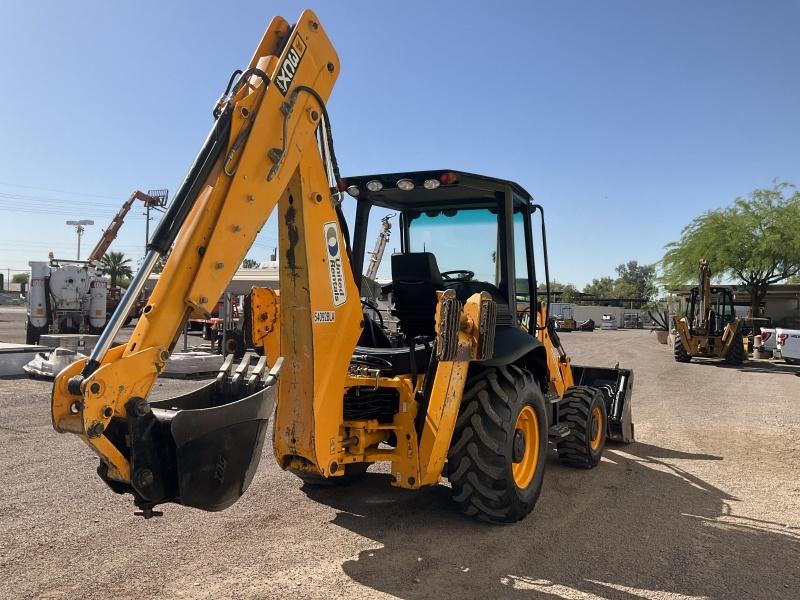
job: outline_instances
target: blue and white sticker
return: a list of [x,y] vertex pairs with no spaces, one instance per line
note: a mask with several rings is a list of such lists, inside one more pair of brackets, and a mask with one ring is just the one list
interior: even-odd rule
[[328,258],[329,276],[332,294],[332,298],[334,306],[339,307],[347,301],[347,295],[344,277],[342,255],[338,223],[332,221],[324,224],[323,227]]

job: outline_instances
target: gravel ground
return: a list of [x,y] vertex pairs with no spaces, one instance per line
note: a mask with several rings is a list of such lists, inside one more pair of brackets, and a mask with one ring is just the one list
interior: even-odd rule
[[[454,512],[446,485],[415,492],[393,489],[380,471],[347,488],[320,491],[302,487],[297,479],[277,467],[268,448],[249,492],[232,509],[214,515],[167,504],[163,518],[146,521],[134,516],[131,499],[113,494],[95,474],[96,457],[73,436],[55,434],[49,420],[49,382],[0,379],[0,598],[332,598],[661,598],[800,598],[800,425],[797,369],[779,363],[753,362],[740,369],[710,363],[677,364],[647,331],[599,331],[561,336],[576,363],[610,366],[617,362],[635,370],[634,416],[638,442],[624,446],[609,446],[603,464],[589,472],[562,467],[549,455],[543,494],[534,512],[522,523],[501,528],[474,522]],[[185,391],[199,383],[165,380],[154,391],[159,398]],[[8,309],[0,313],[0,340],[13,341]]]

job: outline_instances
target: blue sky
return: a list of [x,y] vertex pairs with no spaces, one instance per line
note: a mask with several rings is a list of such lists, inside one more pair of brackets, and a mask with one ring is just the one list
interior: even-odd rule
[[[0,74],[5,85],[0,100],[0,269],[26,269],[28,260],[44,260],[49,249],[72,257],[76,238],[64,220],[94,218],[82,245],[90,249],[120,204],[134,188],[176,187],[211,125],[210,112],[232,70],[245,64],[271,16],[281,14],[292,22],[305,5],[315,9],[337,48],[344,68],[329,105],[343,175],[434,168],[453,168],[517,180],[546,207],[551,271],[558,279],[582,285],[630,259],[653,263],[692,217],[779,179],[800,183],[800,35],[800,2],[675,1],[535,2],[327,2],[323,3],[142,1],[127,3],[89,1],[4,3],[0,9]],[[137,258],[144,240],[144,218],[137,209],[112,248]],[[266,261],[274,241],[268,230],[249,254]]]

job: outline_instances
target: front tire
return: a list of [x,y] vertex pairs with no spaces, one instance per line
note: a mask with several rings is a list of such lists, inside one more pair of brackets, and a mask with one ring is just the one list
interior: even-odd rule
[[493,523],[511,523],[521,520],[533,510],[541,491],[544,475],[548,437],[548,423],[543,396],[539,385],[531,373],[514,365],[485,369],[467,382],[448,457],[448,478],[452,486],[453,499],[464,514]]
[[743,345],[743,337],[741,333],[737,332],[727,353],[724,358],[725,363],[729,365],[740,366],[744,361],[745,355]]
[[567,389],[559,405],[559,423],[569,427],[571,434],[559,440],[557,448],[560,460],[565,465],[582,468],[593,468],[600,462],[605,446],[607,434],[607,416],[604,396],[599,389],[587,386],[575,386]]
[[687,363],[691,361],[691,356],[687,352],[683,344],[682,344],[680,335],[676,334],[674,340],[674,359],[678,362]]
[[48,332],[48,328],[46,325],[43,327],[37,327],[31,323],[30,318],[26,322],[26,344],[31,345],[38,345],[40,341],[40,336]]

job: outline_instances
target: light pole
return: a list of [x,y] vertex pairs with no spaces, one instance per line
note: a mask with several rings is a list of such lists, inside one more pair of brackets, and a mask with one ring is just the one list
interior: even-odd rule
[[67,226],[68,225],[74,226],[78,237],[77,256],[77,260],[80,260],[80,248],[81,238],[85,230],[84,225],[94,225],[94,220],[79,220],[77,221],[71,220],[66,222]]

